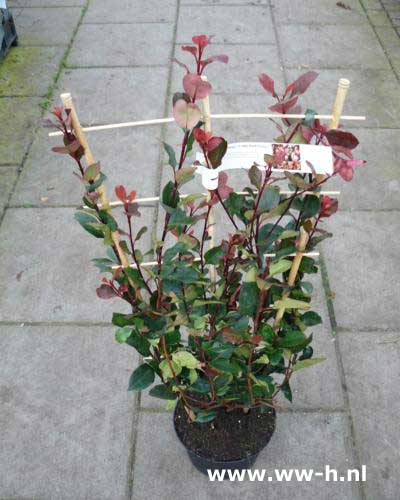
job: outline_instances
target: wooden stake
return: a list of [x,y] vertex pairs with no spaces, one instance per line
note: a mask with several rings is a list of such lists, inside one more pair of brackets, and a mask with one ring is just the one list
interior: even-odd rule
[[[347,79],[341,78],[338,83],[336,96],[332,111],[332,117],[328,125],[328,129],[336,129],[339,125],[341,115],[348,90],[351,82]],[[302,227],[297,248],[298,250],[292,264],[288,279],[289,288],[294,286],[298,271],[309,237],[307,232]],[[282,319],[285,311],[285,307],[278,309],[274,323],[274,328],[277,330]],[[317,175],[316,178],[317,182],[321,182],[325,176],[323,175]],[[286,292],[283,296],[283,298],[287,298],[291,292]],[[312,223],[315,224],[315,219],[311,219]]]
[[[202,100],[203,115],[204,127],[205,132],[211,132],[211,121],[210,104],[209,95]],[[215,246],[215,233],[214,235],[215,220],[213,210],[213,208],[211,207],[208,220],[208,234],[210,238],[209,243],[209,250]],[[211,280],[215,285],[216,279],[216,273],[215,266],[210,266],[210,276]],[[207,202],[211,202],[211,193],[209,192],[207,196]],[[208,81],[207,76],[201,76],[202,81]]]
[[[87,166],[94,164],[95,160],[81,125],[73,102],[72,95],[69,93],[62,93],[60,97],[65,108],[71,110],[71,124],[76,136],[83,147],[85,159]],[[118,254],[121,263],[123,267],[129,267],[129,262],[126,255],[121,248],[120,244],[118,231],[113,231],[111,235],[113,242]],[[104,189],[104,186],[100,185],[97,191],[98,191],[100,197],[102,209],[104,209],[111,213],[111,210],[109,206],[109,202]]]

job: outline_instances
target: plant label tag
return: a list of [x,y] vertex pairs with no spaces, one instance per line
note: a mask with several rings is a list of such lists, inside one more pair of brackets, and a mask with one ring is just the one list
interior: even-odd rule
[[247,142],[249,143],[234,143],[230,144],[220,166],[216,169],[209,169],[205,167],[204,155],[201,153],[196,153],[196,161],[200,162],[197,172],[202,175],[203,186],[207,189],[216,189],[218,181],[218,172],[227,170],[238,169],[250,169],[252,165],[256,164],[261,170],[264,170],[265,162],[264,156],[269,155],[274,157],[276,164],[272,171],[289,171],[303,173],[311,173],[325,175],[331,175],[333,172],[333,160],[331,147],[318,145],[277,143]]

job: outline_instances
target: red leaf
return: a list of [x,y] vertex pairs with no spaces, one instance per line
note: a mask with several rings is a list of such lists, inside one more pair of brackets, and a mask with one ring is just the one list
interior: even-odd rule
[[328,141],[331,146],[341,146],[350,150],[355,148],[359,143],[358,139],[354,135],[349,132],[345,132],[337,129],[333,129],[328,131],[324,134]]
[[293,82],[286,88],[285,92],[285,96],[290,93],[291,97],[295,95],[300,95],[304,93],[308,88],[313,81],[318,77],[318,73],[314,71],[310,71],[300,76],[297,80]]
[[206,81],[203,81],[199,75],[191,73],[187,73],[183,79],[183,85],[185,92],[189,95],[191,99],[202,99],[208,96],[212,88],[210,83]]
[[216,55],[212,56],[205,60],[201,61],[201,65],[203,69],[209,64],[216,61],[221,62],[227,64],[229,60],[229,58],[227,55],[221,54],[220,55]]
[[201,49],[208,45],[211,41],[211,36],[201,35],[197,35],[199,36],[193,36],[192,39],[193,43],[194,43],[200,47]]
[[342,146],[333,146],[332,148],[335,153],[341,153],[349,158],[349,159],[353,159],[353,156],[351,150]]
[[222,137],[213,137],[208,141],[207,145],[207,149],[209,152],[214,150],[216,148],[222,143],[223,139]]
[[54,146],[56,147],[52,147],[52,151],[56,153],[65,154],[69,154],[69,152],[68,147],[62,146]]
[[274,88],[274,81],[271,77],[264,73],[263,73],[258,76],[260,83],[264,89],[268,92],[274,97],[278,96],[277,95]]
[[182,46],[181,48],[182,50],[191,53],[197,60],[197,48],[193,46]]
[[321,198],[321,204],[320,217],[328,217],[332,215],[337,212],[338,208],[338,200],[325,195],[324,194]]
[[96,293],[99,298],[106,299],[110,299],[116,297],[117,295],[116,293],[110,285],[106,284],[102,284],[101,286],[96,289]]
[[127,198],[126,190],[125,190],[124,186],[120,185],[115,188],[115,193],[118,198],[121,202],[125,203],[125,202]]
[[227,173],[223,171],[219,173],[218,186],[218,192],[221,198],[224,199],[228,198],[229,194],[233,192],[233,188],[232,188],[227,185],[228,178]]
[[352,167],[352,168],[364,165],[367,162],[364,160],[351,159],[346,161],[346,165]]
[[299,96],[294,96],[288,100],[281,102],[269,107],[270,110],[279,113],[285,114],[296,104],[298,97]]

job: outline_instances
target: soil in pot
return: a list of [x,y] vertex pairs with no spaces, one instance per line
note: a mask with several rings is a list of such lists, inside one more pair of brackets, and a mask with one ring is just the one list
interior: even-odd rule
[[263,414],[257,409],[252,409],[245,415],[242,410],[235,410],[228,412],[221,408],[213,422],[201,423],[189,423],[183,405],[178,403],[175,410],[174,419],[175,429],[178,436],[188,451],[206,459],[219,462],[241,460],[250,456],[256,456],[268,443],[275,429],[275,411],[271,408],[266,409]]

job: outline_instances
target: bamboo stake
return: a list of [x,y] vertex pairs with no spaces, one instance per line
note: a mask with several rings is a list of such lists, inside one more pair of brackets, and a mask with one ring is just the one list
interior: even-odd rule
[[[69,93],[62,93],[60,97],[65,108],[71,110],[71,125],[81,145],[83,146],[85,159],[87,166],[94,164],[95,160],[81,125],[73,102],[72,95]],[[129,267],[129,262],[125,254],[122,250],[120,244],[118,230],[111,233],[112,239],[116,249],[121,263],[123,267]],[[99,194],[101,202],[101,206],[107,211],[111,212],[108,199],[103,186],[101,185],[97,190]]]
[[[167,123],[171,123],[175,121],[173,117],[154,119],[145,120],[124,122],[111,124],[97,125],[85,127],[81,128],[85,132],[90,132],[123,128],[127,128],[145,126],[149,126]],[[211,114],[209,118],[218,119],[240,119],[244,118],[259,119],[279,118],[300,119],[306,118],[304,114],[291,114],[269,113],[238,113],[236,114]],[[358,115],[347,115],[341,117],[341,120],[358,121],[365,121],[367,117]],[[315,115],[315,119],[326,120],[331,120],[334,116],[326,114]],[[51,132],[47,135],[50,137],[62,135],[62,132],[57,131],[55,132]]]
[[[206,96],[202,101],[204,128],[205,132],[211,132],[211,120],[210,103],[209,96]],[[208,220],[209,222],[207,231],[210,238],[209,243],[209,250],[215,246],[215,236],[214,232],[215,220],[212,205],[211,207]],[[210,274],[211,282],[215,284],[216,282],[216,271],[215,266],[210,266]],[[208,192],[207,197],[207,202],[210,202],[212,196],[210,192]],[[201,76],[202,81],[208,81],[207,76]]]
[[[328,129],[334,129],[338,127],[345,100],[350,84],[348,79],[341,78],[338,83],[336,96],[332,111],[332,117],[328,125]],[[302,228],[298,245],[298,250],[292,264],[288,279],[288,286],[293,287],[303,255],[304,250],[308,242],[309,236],[307,232]],[[283,317],[285,310],[284,306],[277,311],[274,323],[274,328],[277,329]],[[325,176],[323,175],[317,175],[316,179],[318,183],[323,180]],[[287,298],[290,292],[286,292],[283,296],[283,298]],[[315,219],[311,219],[312,223],[315,224]]]

